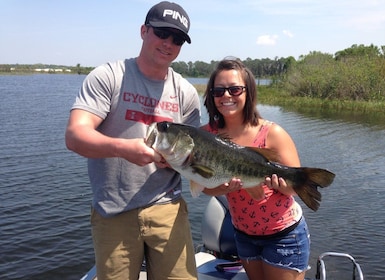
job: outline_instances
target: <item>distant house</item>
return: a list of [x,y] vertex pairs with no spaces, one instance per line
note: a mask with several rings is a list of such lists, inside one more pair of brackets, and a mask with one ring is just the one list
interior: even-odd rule
[[55,73],[60,73],[65,72],[69,73],[73,71],[70,69],[63,69],[59,68],[55,69],[49,68],[37,68],[33,70],[36,72],[40,72]]
[[48,68],[46,68],[42,69],[38,68],[34,70],[37,72],[54,72],[54,69]]
[[46,68],[40,69],[42,68],[37,68],[33,70],[36,72],[43,72],[50,73],[59,72],[63,72],[63,69],[56,69],[50,68]]

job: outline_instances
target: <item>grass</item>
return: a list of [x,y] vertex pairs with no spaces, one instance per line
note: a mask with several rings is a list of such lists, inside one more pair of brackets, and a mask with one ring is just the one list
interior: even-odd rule
[[194,85],[194,86],[197,90],[200,95],[203,95],[206,89],[206,85],[204,84],[196,84],[198,85]]
[[259,87],[258,97],[259,103],[264,104],[271,105],[275,105],[285,107],[294,107],[296,108],[303,107],[320,108],[325,110],[336,111],[351,111],[355,113],[372,113],[381,114],[385,116],[385,112],[383,109],[385,106],[385,102],[375,101],[365,101],[347,100],[327,99],[304,97],[297,97],[287,94],[284,90],[275,88],[267,87]]

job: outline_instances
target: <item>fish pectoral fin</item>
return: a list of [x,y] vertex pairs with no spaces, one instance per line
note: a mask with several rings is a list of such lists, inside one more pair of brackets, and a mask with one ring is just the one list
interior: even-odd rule
[[191,167],[194,170],[192,171],[207,179],[213,177],[215,175],[215,171],[212,169],[206,166],[193,164]]
[[190,181],[190,191],[193,197],[198,197],[201,192],[202,192],[205,187],[193,181]]

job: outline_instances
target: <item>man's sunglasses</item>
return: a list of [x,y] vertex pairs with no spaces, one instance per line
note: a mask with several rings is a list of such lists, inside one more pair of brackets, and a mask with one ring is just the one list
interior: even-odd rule
[[173,38],[173,43],[178,46],[182,46],[186,40],[180,35],[178,34],[177,33],[165,28],[159,28],[148,25],[149,26],[153,28],[153,32],[158,38],[162,39],[166,39],[170,37],[171,35]]
[[243,93],[244,89],[246,89],[246,87],[244,86],[232,86],[230,87],[215,87],[210,90],[211,94],[215,97],[222,97],[224,94],[226,90],[227,90],[230,95],[233,96],[238,96]]

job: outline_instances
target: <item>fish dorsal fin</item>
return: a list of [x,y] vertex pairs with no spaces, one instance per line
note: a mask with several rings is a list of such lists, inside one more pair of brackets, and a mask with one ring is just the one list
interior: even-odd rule
[[217,138],[223,141],[241,148],[246,148],[258,153],[260,155],[266,159],[268,161],[275,162],[279,162],[280,158],[280,157],[277,152],[271,149],[265,148],[252,147],[248,146],[244,147],[240,146],[232,141],[232,138],[229,137],[227,133],[221,133],[216,135]]
[[231,137],[228,137],[230,136],[226,133],[219,133],[215,136],[223,140],[227,141],[231,141]]
[[206,166],[201,165],[197,164],[192,164],[191,167],[193,170],[193,172],[198,174],[203,177],[207,179],[213,177],[215,175],[215,171],[212,169]]
[[271,149],[262,148],[252,147],[247,147],[247,148],[256,152],[261,155],[267,160],[273,162],[278,162],[280,161],[280,157],[278,154],[278,153]]

